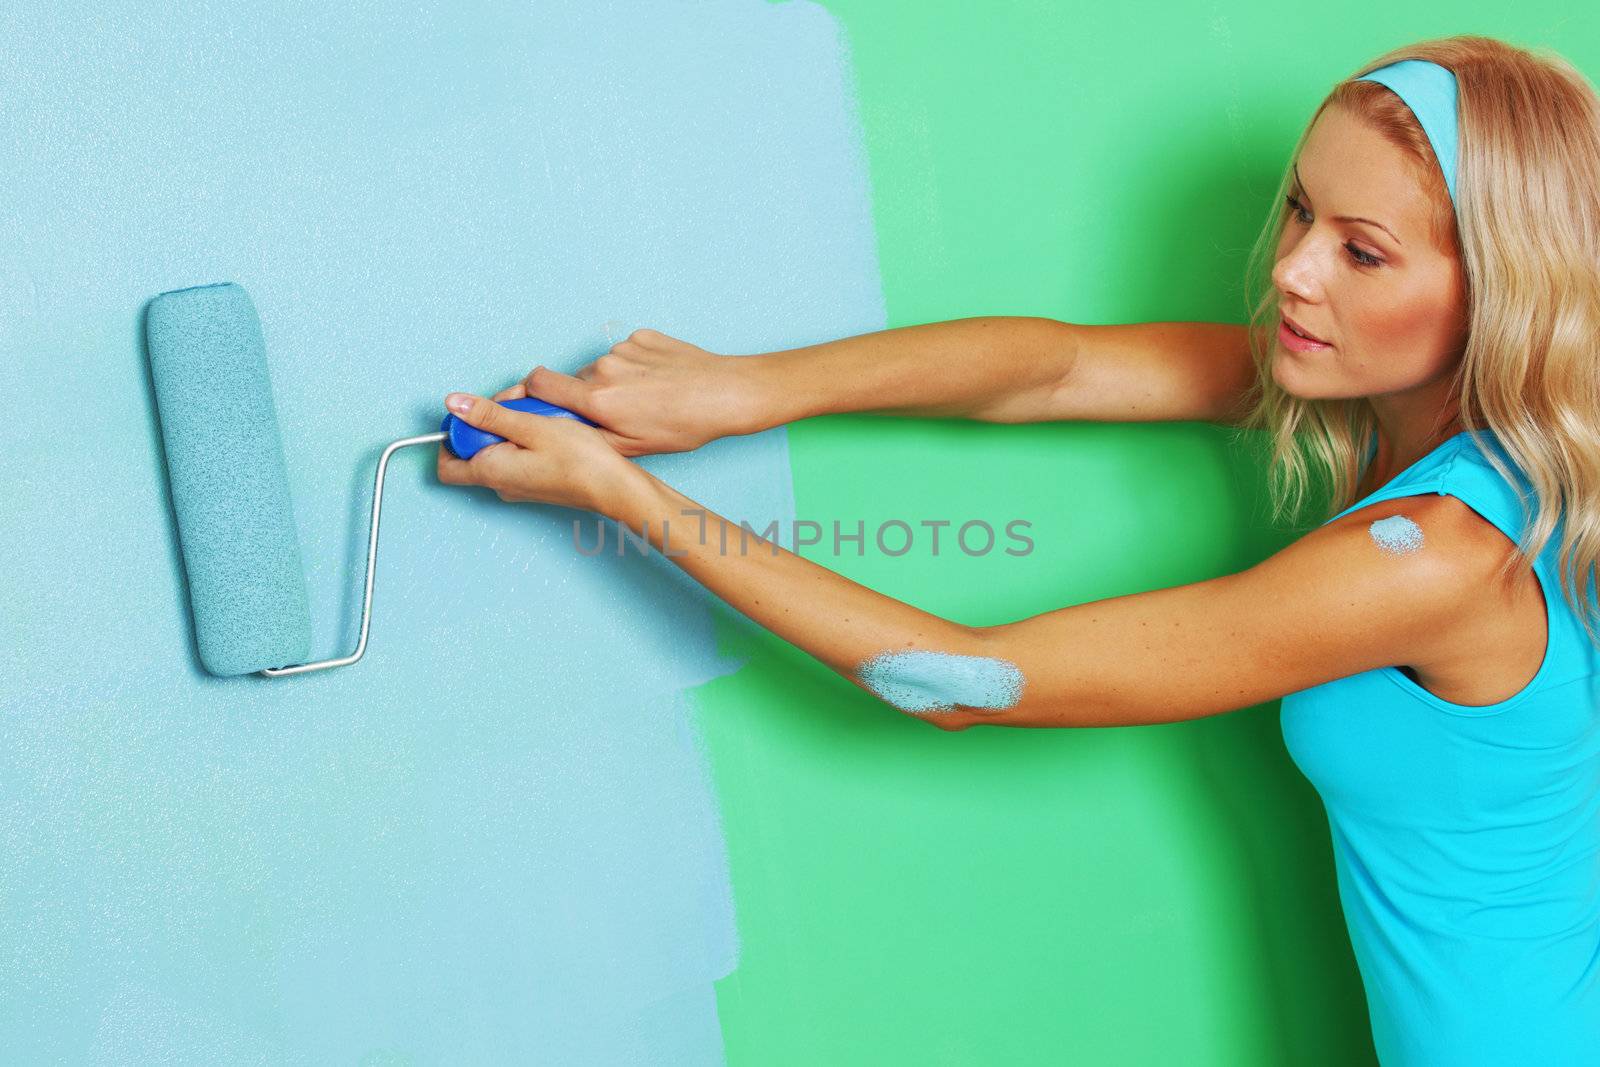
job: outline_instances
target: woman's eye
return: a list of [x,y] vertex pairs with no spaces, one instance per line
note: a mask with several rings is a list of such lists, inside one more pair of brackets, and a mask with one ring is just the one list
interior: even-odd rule
[[1383,262],[1380,259],[1358,248],[1351,243],[1346,242],[1345,247],[1358,264],[1365,266],[1375,266]]
[[[1358,265],[1368,267],[1380,265],[1383,261],[1379,258],[1358,248],[1352,242],[1347,242],[1344,247]],[[1304,224],[1308,224],[1312,221],[1303,205],[1293,194],[1285,196],[1286,203],[1295,215],[1298,221]]]

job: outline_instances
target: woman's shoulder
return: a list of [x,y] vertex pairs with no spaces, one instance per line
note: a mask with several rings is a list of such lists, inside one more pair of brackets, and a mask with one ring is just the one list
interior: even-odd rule
[[1462,499],[1512,541],[1520,542],[1537,513],[1539,502],[1536,490],[1521,468],[1491,430],[1476,430],[1459,433],[1453,442],[1456,446],[1437,474],[1438,490]]

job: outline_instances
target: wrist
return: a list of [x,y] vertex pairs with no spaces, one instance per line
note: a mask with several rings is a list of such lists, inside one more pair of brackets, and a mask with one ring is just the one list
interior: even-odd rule
[[631,461],[623,459],[613,476],[605,481],[591,510],[609,518],[627,523],[632,527],[638,527],[638,516],[651,514],[657,503],[657,490],[663,485],[651,473]]
[[796,402],[799,398],[793,382],[789,380],[790,365],[784,359],[786,353],[774,353],[732,357],[735,375],[733,413],[736,435],[756,433],[806,416]]

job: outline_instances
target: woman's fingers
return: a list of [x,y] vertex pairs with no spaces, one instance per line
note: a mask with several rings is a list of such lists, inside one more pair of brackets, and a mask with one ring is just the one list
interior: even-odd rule
[[591,402],[592,383],[580,375],[567,375],[539,365],[524,380],[522,384],[527,394],[577,413],[597,423],[602,421],[595,415]]

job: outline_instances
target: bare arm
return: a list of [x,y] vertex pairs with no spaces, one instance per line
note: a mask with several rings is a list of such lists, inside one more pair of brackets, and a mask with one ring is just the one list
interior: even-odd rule
[[[1017,664],[1030,682],[1018,703],[997,712],[969,708],[957,724],[1023,727],[1127,726],[1188,720],[1246,708],[1338,678],[1383,666],[1435,663],[1449,654],[1470,614],[1462,609],[1485,584],[1500,558],[1489,541],[1473,533],[1467,506],[1448,497],[1433,496],[1382,501],[1313,531],[1247,570],[1203,581],[1071,606],[980,631],[989,656],[1003,656]],[[1373,520],[1403,514],[1425,532],[1421,548],[1406,555],[1379,548],[1368,530]]]
[[752,433],[819,414],[858,412],[1013,423],[1062,420],[1125,421],[1231,420],[1254,376],[1243,325],[1186,322],[1091,326],[1035,317],[990,316],[899,327],[788,350],[745,356],[721,356],[652,330],[640,329],[570,377],[541,366],[495,399],[531,395],[579,412],[599,424],[611,445],[625,456],[689,450],[721,436]]
[[[638,468],[606,509],[733,608],[890,704],[946,731],[982,724],[1017,727],[1127,726],[1178,721],[1226,713],[1377,666],[1431,662],[1448,647],[1463,619],[1462,605],[1499,564],[1499,556],[1464,533],[1466,507],[1445,496],[1397,500],[1370,506],[1316,530],[1249,570],[1205,581],[1076,605],[999,626],[971,627],[926,612],[853,582],[717,516]],[[1009,704],[973,703],[956,698],[943,708],[895,697],[938,689],[944,680],[913,662],[910,673],[880,688],[864,677],[864,666],[880,657],[905,659],[918,652],[964,668],[1000,665],[1020,683]],[[1375,544],[1367,528],[1376,517],[1404,513],[1426,531],[1425,549],[1393,555]]]
[[989,419],[989,413],[1007,407],[1020,395],[1051,393],[1066,378],[1074,362],[1077,335],[1073,326],[1049,318],[992,316],[969,318],[902,327],[746,358],[743,363],[753,377],[755,423],[760,429],[822,414],[862,412],[908,416]]
[[1074,354],[1064,377],[1044,388],[1017,392],[1005,403],[987,409],[981,416],[996,421],[1023,422],[1066,420],[1115,422],[1172,421],[1207,421],[1234,425],[1242,414],[1241,403],[1256,377],[1244,325],[1202,322],[1151,322],[1102,325],[1068,325]]
[[900,328],[756,357],[748,365],[757,380],[756,424],[761,428],[819,414],[858,411],[1015,423],[1066,420],[1103,421],[1233,421],[1254,376],[1245,326],[1202,322],[1164,322],[1095,326],[1028,317],[981,317]]
[[[853,582],[703,508],[638,465],[627,462],[582,424],[518,412],[460,395],[449,398],[450,409],[476,426],[507,438],[464,461],[438,455],[441,482],[490,486],[505,499],[527,499],[595,510],[625,523],[728,605],[897,708],[953,731],[978,723],[1020,727],[1137,725],[1220,714],[1381,665],[1416,665],[1425,673],[1435,664],[1462,659],[1461,635],[1475,613],[1466,611],[1504,561],[1507,539],[1483,537],[1481,517],[1451,496],[1428,494],[1371,504],[1315,530],[1255,567],[1216,579],[1075,605],[999,626],[971,627],[926,612]],[[1401,514],[1423,533],[1398,554],[1372,536],[1371,522]]]

